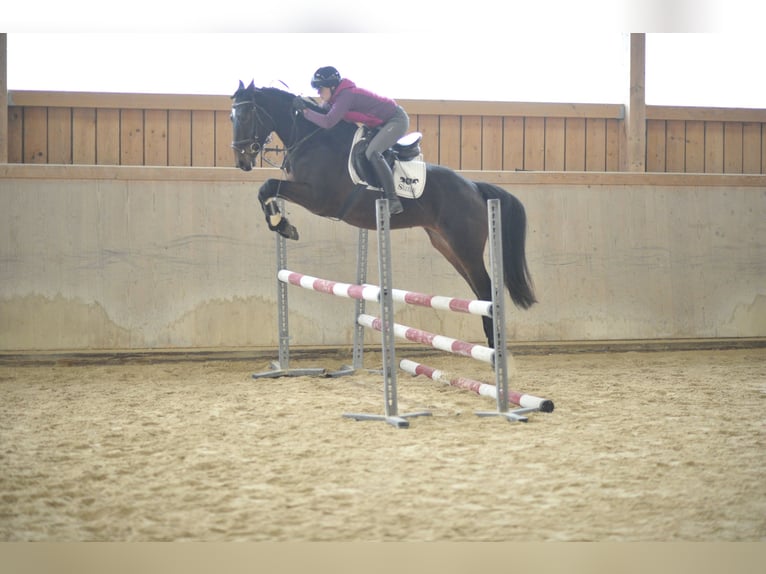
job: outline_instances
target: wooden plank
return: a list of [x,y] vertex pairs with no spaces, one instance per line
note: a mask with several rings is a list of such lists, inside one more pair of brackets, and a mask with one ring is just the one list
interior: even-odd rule
[[761,173],[766,173],[766,124],[761,124],[761,139],[762,143],[761,150]]
[[144,111],[135,109],[125,109],[120,111],[120,165],[144,165]]
[[482,161],[482,127],[481,116],[466,116],[461,119],[460,140],[460,146],[461,150],[460,159],[460,169],[481,169]]
[[647,120],[647,157],[646,168],[647,172],[665,172],[666,162],[666,122],[663,120]]
[[48,163],[63,164],[72,164],[72,112],[70,108],[56,108],[48,108]]
[[438,163],[439,151],[439,119],[437,115],[421,114],[417,116],[417,130],[422,133],[421,148],[426,162],[433,163]]
[[645,89],[646,47],[646,38],[644,33],[631,33],[629,40],[629,52],[630,56],[629,71],[629,85],[626,94],[626,99],[624,127],[625,141],[624,152],[621,157],[625,171],[646,172],[645,160],[646,156],[646,112]]
[[[21,106],[137,109],[198,110],[222,111],[230,109],[231,102],[230,95],[139,94],[10,90],[12,105]],[[438,100],[397,100],[410,114],[507,116],[624,119],[624,108],[623,104],[602,104],[527,102],[450,101]],[[740,108],[663,106],[646,105],[647,119],[669,120],[728,121],[766,123],[766,108],[752,109]]]
[[[86,107],[101,108],[224,111],[231,108],[231,95],[147,94],[103,93],[12,90],[11,97],[15,105],[49,107]],[[624,114],[624,107],[620,104],[525,102],[509,102],[438,100],[410,100],[397,98],[397,102],[405,108],[410,115],[426,114],[435,115],[454,115],[554,117],[604,118],[621,119]]]
[[761,161],[762,153],[761,124],[749,122],[743,125],[743,173],[757,174],[761,173],[762,167]]
[[567,171],[585,171],[585,119],[579,118],[567,118],[565,125],[565,164],[564,169]]
[[164,166],[168,165],[168,112],[165,110],[146,110],[144,113],[144,165]]
[[9,117],[8,78],[7,72],[8,68],[7,33],[0,32],[0,164],[8,163],[8,147],[9,143],[8,138],[9,133],[8,126]]
[[215,164],[215,120],[213,111],[206,111],[192,110],[192,127],[191,134],[192,138],[191,142],[192,146],[192,166],[213,167]]
[[602,119],[588,119],[586,122],[586,171],[606,171],[606,122]]
[[24,108],[17,106],[9,106],[8,111],[8,163],[23,163],[23,116]]
[[545,118],[539,117],[525,118],[524,141],[524,170],[530,170],[541,171],[545,170]]
[[704,122],[698,121],[686,121],[686,131],[685,172],[690,173],[704,173],[705,157],[704,149],[705,141],[705,137]]
[[723,123],[717,121],[705,122],[705,173],[724,173],[723,160],[724,144]]
[[685,171],[685,157],[686,153],[685,148],[686,145],[685,122],[677,120],[670,120],[666,122],[666,172],[676,172],[680,173]]
[[[215,165],[223,167],[233,167],[234,163],[233,154],[231,146],[232,136],[232,124],[230,118],[230,111],[217,111],[215,114]],[[268,147],[275,147],[274,142],[278,139],[275,134],[272,141]]]
[[463,116],[469,115],[492,116],[518,116],[544,118],[549,117],[603,118],[620,119],[624,118],[624,106],[620,104],[562,103],[548,102],[506,102],[443,100],[405,100],[397,99],[397,102],[405,108],[409,114],[431,114]]
[[[537,185],[568,186],[642,186],[717,188],[727,187],[746,188],[760,194],[766,187],[766,175],[754,174],[690,174],[611,172],[538,172],[465,170],[460,173],[469,179],[480,179],[503,186],[533,186]],[[0,179],[71,180],[148,181],[230,182],[247,183],[280,177],[280,171],[275,168],[265,169],[256,174],[244,172],[238,169],[204,168],[179,168],[136,166],[96,165],[41,165],[8,164],[0,166]]]
[[564,171],[565,167],[565,144],[566,140],[565,129],[566,122],[564,118],[545,118],[545,145],[544,169],[547,171]]
[[171,166],[187,167],[192,165],[191,154],[192,147],[191,140],[191,110],[170,110],[168,113],[168,165]]
[[743,167],[743,127],[741,122],[724,122],[724,173],[742,173]]
[[524,169],[524,117],[505,117],[503,121],[503,170],[514,171]]
[[621,130],[621,122],[616,119],[606,119],[605,151],[606,159],[606,171],[620,171],[620,152]]
[[47,108],[35,107],[31,107],[24,110],[23,125],[23,139],[24,163],[47,163]]
[[164,94],[113,93],[99,92],[66,92],[11,90],[11,96],[16,105],[50,107],[70,107],[124,109],[148,109],[181,110],[188,109],[211,110],[226,110],[231,108],[231,102],[230,95],[198,95]]
[[96,110],[87,108],[74,108],[72,111],[72,163],[77,164],[96,164]]
[[651,119],[692,121],[732,121],[765,123],[766,119],[766,108],[756,109],[735,108],[703,107],[659,106],[647,106],[647,117]]
[[439,121],[440,128],[439,159],[438,163],[443,166],[455,169],[460,169],[460,158],[461,154],[460,143],[460,118],[452,116],[440,116]]
[[96,163],[100,165],[120,165],[120,117],[119,110],[115,109],[96,109]]
[[503,118],[494,116],[482,117],[482,146],[481,169],[488,170],[503,170]]

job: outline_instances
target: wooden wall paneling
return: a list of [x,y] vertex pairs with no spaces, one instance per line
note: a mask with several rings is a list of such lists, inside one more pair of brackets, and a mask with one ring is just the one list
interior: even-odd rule
[[215,163],[215,120],[213,111],[204,111],[194,110],[192,113],[192,127],[191,132],[192,154],[192,166],[214,167]]
[[96,110],[92,108],[74,108],[72,111],[72,163],[80,165],[91,165],[96,164]]
[[439,156],[439,120],[438,116],[425,114],[419,114],[417,117],[417,131],[422,132],[421,148],[425,161],[431,163],[437,164]]
[[72,112],[71,108],[63,107],[52,107],[48,109],[48,158],[47,163],[56,164],[72,164]]
[[486,170],[503,170],[503,118],[500,116],[483,116],[482,120],[481,169]]
[[668,120],[666,124],[666,172],[685,172],[686,141],[685,121],[679,120]]
[[743,126],[741,122],[724,122],[724,173],[742,173],[743,167]]
[[136,109],[122,109],[120,112],[120,165],[144,165],[144,110]]
[[647,172],[664,172],[666,165],[666,122],[663,120],[647,120],[647,132],[646,136],[647,142],[647,151],[646,166]]
[[461,169],[461,155],[460,116],[440,116],[439,121],[440,128],[439,147],[439,164],[456,170]]
[[762,144],[761,149],[761,174],[766,173],[766,123],[761,124],[761,140]]
[[524,169],[524,117],[503,117],[503,170],[511,171]]
[[9,106],[8,111],[8,163],[23,163],[23,118],[24,108],[17,106]]
[[567,118],[565,124],[565,162],[564,169],[567,171],[585,171],[585,118]]
[[191,110],[170,110],[168,113],[168,165],[172,166],[187,167],[192,165],[191,121]]
[[460,139],[460,169],[477,170],[481,170],[482,160],[482,120],[481,116],[470,115],[461,118]]
[[705,139],[704,121],[686,121],[686,139],[685,162],[685,173],[704,173],[705,155],[704,151]]
[[761,160],[762,154],[761,123],[749,122],[743,124],[743,172],[750,174],[760,174],[762,167]]
[[23,129],[24,151],[23,163],[47,163],[47,108],[41,107],[29,107],[24,109]]
[[524,138],[524,170],[543,171],[545,168],[545,117],[530,117],[525,119]]
[[545,136],[544,145],[545,149],[544,168],[547,171],[564,171],[565,167],[565,147],[566,143],[565,126],[565,118],[554,117],[556,118],[545,118]]
[[[215,111],[215,165],[222,167],[233,167],[234,163],[233,154],[231,146],[233,132],[230,117],[231,112],[228,110],[224,111]],[[278,139],[275,133],[269,146],[274,148],[274,142]]]
[[96,162],[100,165],[119,165],[120,161],[120,114],[118,109],[100,109],[96,110]]
[[723,173],[723,154],[724,150],[723,127],[723,123],[718,121],[705,122],[705,173]]
[[606,171],[606,122],[604,119],[592,118],[586,118],[586,171]]
[[144,116],[144,165],[155,166],[168,166],[168,111],[152,109],[153,110],[146,110]]
[[605,123],[605,128],[606,132],[605,137],[605,167],[606,171],[620,171],[620,158],[621,126],[621,121],[616,119],[607,119]]

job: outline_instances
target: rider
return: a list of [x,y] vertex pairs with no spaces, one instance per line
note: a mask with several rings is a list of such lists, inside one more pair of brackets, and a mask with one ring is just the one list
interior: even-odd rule
[[392,172],[383,156],[384,151],[395,144],[409,129],[409,118],[405,110],[393,100],[358,87],[349,78],[341,78],[337,69],[331,66],[316,69],[311,82],[312,88],[317,89],[324,108],[328,111],[324,114],[305,108],[305,102],[301,99],[296,100],[296,108],[301,110],[306,119],[323,128],[331,128],[342,120],[362,124],[379,130],[367,147],[365,154],[382,185],[385,196],[389,201],[390,214],[402,213],[403,207],[395,192],[394,178]]

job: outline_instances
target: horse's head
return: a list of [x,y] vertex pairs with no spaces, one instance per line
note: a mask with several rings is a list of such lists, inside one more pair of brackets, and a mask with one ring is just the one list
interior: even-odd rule
[[233,128],[233,140],[231,145],[234,151],[236,166],[245,171],[249,171],[253,168],[257,155],[268,142],[275,127],[273,120],[270,115],[258,106],[257,99],[259,89],[255,87],[252,81],[246,88],[241,80],[238,89],[232,97],[232,106],[231,117]]

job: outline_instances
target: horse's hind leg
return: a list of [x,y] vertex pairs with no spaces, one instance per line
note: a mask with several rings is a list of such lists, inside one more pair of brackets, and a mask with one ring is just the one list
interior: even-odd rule
[[284,183],[277,180],[269,179],[260,188],[258,197],[265,215],[266,221],[270,230],[278,232],[279,234],[288,239],[299,240],[299,235],[296,228],[289,223],[286,217],[282,214],[276,201],[279,185]]
[[[491,301],[492,295],[491,280],[484,264],[483,256],[486,237],[481,234],[463,237],[461,241],[449,242],[441,235],[432,230],[426,229],[428,235],[432,245],[452,265],[468,284],[478,300]],[[494,331],[492,319],[487,317],[482,317],[483,329],[489,346],[494,348]]]

